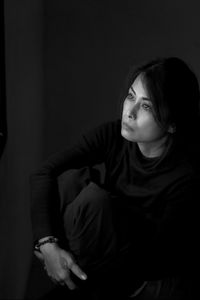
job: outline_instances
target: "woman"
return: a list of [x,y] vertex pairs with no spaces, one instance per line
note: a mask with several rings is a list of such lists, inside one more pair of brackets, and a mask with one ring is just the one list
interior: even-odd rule
[[[48,275],[55,281],[67,286],[72,290],[78,287],[95,291],[97,299],[105,299],[117,294],[122,299],[129,297],[140,299],[188,299],[189,291],[179,286],[193,270],[195,259],[194,250],[196,246],[196,202],[198,190],[198,156],[199,92],[198,82],[195,75],[181,59],[172,57],[155,60],[136,69],[131,69],[127,79],[122,97],[122,115],[120,120],[112,121],[102,125],[82,136],[75,146],[54,155],[46,161],[42,167],[31,175],[33,231],[39,258],[43,260]],[[105,181],[101,184],[96,182],[92,177],[83,181],[81,187],[62,209],[63,213],[61,218],[58,187],[57,183],[59,175],[68,170],[94,166],[101,163],[105,165]]]

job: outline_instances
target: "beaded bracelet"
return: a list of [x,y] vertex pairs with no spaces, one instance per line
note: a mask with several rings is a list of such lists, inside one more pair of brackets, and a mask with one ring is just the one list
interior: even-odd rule
[[58,239],[54,237],[50,237],[48,238],[43,241],[39,242],[34,246],[34,250],[37,251],[41,252],[40,251],[40,247],[45,244],[48,243],[57,243],[58,241]]

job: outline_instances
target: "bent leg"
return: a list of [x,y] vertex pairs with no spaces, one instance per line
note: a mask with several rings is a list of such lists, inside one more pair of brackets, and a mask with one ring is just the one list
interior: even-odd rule
[[101,299],[108,299],[116,293],[116,296],[129,294],[129,289],[133,290],[141,285],[141,280],[134,277],[134,273],[127,255],[126,256],[127,241],[130,234],[130,223],[127,217],[127,210],[117,208],[116,203],[118,199],[114,196],[94,183],[90,182],[67,207],[64,214],[64,224],[66,236],[70,250],[74,255],[79,265],[86,273],[90,279],[90,284],[97,292]]
[[91,178],[91,172],[89,168],[85,167],[86,168],[76,169],[72,169],[68,170],[60,175],[58,178],[58,187],[60,198],[60,210],[62,215],[69,204],[74,201],[74,200],[83,188],[87,186],[92,179]]
[[115,231],[113,227],[111,200],[108,193],[97,185],[92,182],[82,190],[73,202],[68,205],[64,214],[64,225],[66,236],[70,249],[75,256],[80,266],[89,270],[95,270],[106,263],[116,255],[116,238]]

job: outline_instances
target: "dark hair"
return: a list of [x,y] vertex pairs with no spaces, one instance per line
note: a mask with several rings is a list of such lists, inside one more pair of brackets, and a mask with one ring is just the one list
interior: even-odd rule
[[170,125],[176,125],[176,136],[180,139],[188,138],[187,134],[191,137],[197,137],[198,132],[199,116],[200,116],[199,111],[200,107],[199,103],[200,99],[200,94],[198,81],[196,76],[194,73],[184,61],[176,57],[170,57],[168,58],[159,58],[143,65],[137,68],[131,67],[130,71],[127,77],[123,91],[121,101],[124,101],[128,93],[128,90],[133,83],[137,76],[141,75],[154,106],[155,112],[155,117],[158,123],[161,127],[166,128]]

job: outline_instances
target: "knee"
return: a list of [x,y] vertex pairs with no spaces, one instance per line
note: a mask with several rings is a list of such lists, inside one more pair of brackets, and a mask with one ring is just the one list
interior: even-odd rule
[[96,212],[107,209],[110,207],[110,200],[109,193],[105,190],[100,187],[96,184],[92,182],[90,183],[89,183],[87,187],[85,187],[77,197],[75,203],[80,207],[89,211]]
[[63,174],[58,177],[58,189],[60,197],[60,202],[61,212],[63,212],[66,208],[66,206],[70,204],[77,196],[80,192],[89,182],[90,181],[89,170],[88,168],[77,169],[71,169],[63,173]]
[[68,170],[60,175],[58,178],[58,186],[60,194],[64,196],[66,192],[72,189],[80,190],[88,184],[90,180],[89,169],[87,168],[83,168],[81,169],[72,169]]

